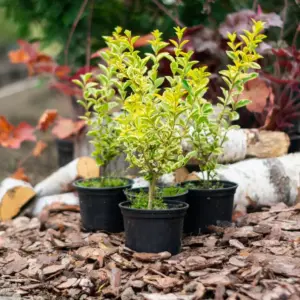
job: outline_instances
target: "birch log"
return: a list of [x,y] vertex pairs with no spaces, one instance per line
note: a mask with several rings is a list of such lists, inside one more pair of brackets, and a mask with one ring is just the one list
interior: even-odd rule
[[[248,157],[267,158],[278,157],[287,154],[290,143],[288,135],[282,132],[260,131],[257,129],[240,129],[229,131],[227,135],[228,139],[224,144],[224,154],[218,157],[218,163],[229,163],[241,161]],[[138,169],[128,169],[129,165],[125,160],[125,155],[123,154],[112,160],[105,169],[105,173],[110,175],[119,174],[123,174],[138,175]],[[83,155],[91,155],[93,150],[92,146],[89,142],[88,137],[83,137],[75,143],[75,157]],[[190,146],[186,141],[183,145],[186,151],[190,150]],[[197,160],[191,159],[189,164],[194,165],[198,165]]]
[[55,203],[62,203],[68,205],[78,205],[79,203],[78,196],[76,193],[70,192],[72,193],[67,193],[56,195],[47,196],[41,197],[37,199],[36,200],[31,210],[31,214],[34,216],[39,216],[42,211],[45,207],[49,206]]
[[[244,213],[249,205],[255,207],[264,206],[271,206],[277,203],[283,202],[288,205],[293,205],[297,200],[300,175],[300,153],[294,153],[277,158],[261,159],[249,159],[219,168],[217,172],[218,179],[230,181],[237,183],[238,187],[234,198],[236,209]],[[183,179],[183,181],[197,179],[205,179],[205,173],[196,173],[194,172],[184,177],[181,176],[181,180]],[[168,179],[164,178],[169,182],[173,179],[175,183],[176,173],[174,174],[169,174]],[[184,174],[183,170],[180,174]]]
[[20,212],[22,207],[26,204],[32,199],[34,198],[35,194],[34,190],[30,184],[23,181],[11,178],[7,178],[1,182],[0,189],[0,220],[3,221],[11,219],[15,216]]
[[[236,130],[230,130],[227,135],[228,140],[224,143],[223,148],[224,153],[218,157],[218,163],[228,163],[237,162],[243,160],[248,157],[264,158],[268,158],[277,157],[287,154],[290,143],[289,137],[286,133],[277,131],[261,131],[257,129],[240,129]],[[192,160],[188,163],[193,164],[198,164],[197,160]],[[186,144],[184,149],[189,150],[190,146]]]
[[72,184],[76,179],[81,178],[90,178],[99,176],[99,168],[96,163],[95,160],[89,157],[81,157],[74,160],[65,166],[62,167],[51,175],[35,186],[34,189],[39,198],[41,197],[58,194],[71,191],[72,189]]

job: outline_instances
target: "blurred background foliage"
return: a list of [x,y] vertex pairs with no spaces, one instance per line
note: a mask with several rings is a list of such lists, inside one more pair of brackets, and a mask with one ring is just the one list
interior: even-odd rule
[[[58,62],[63,64],[63,51],[81,6],[87,4],[76,27],[70,43],[69,58],[69,64],[76,67],[84,65],[86,52],[87,37],[89,30],[89,18],[92,18],[90,34],[91,38],[91,49],[92,53],[104,46],[101,36],[110,34],[117,25],[131,30],[136,34],[146,34],[157,28],[165,33],[165,37],[170,37],[173,31],[174,18],[180,20],[180,24],[188,27],[202,24],[213,29],[217,28],[226,18],[228,14],[245,9],[255,9],[259,3],[264,13],[274,12],[282,15],[287,10],[284,38],[287,42],[291,42],[300,18],[300,5],[298,0],[275,0],[269,1],[237,0],[108,0],[62,0],[58,1],[46,0],[0,0],[0,17],[5,11],[6,19],[1,18],[1,39],[9,39],[17,36],[32,42],[38,40],[43,48],[51,46],[51,52],[57,55]],[[278,38],[278,31],[272,35]],[[173,19],[169,17],[168,13],[172,15]]]

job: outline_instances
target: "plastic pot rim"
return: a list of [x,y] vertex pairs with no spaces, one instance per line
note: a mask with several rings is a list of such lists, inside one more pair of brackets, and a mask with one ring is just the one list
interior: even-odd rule
[[[96,177],[85,179],[79,179],[75,181],[72,185],[74,187],[78,190],[88,190],[92,191],[101,190],[113,190],[130,188],[132,186],[133,182],[133,180],[125,177],[120,177],[102,176],[98,176],[100,177]],[[122,186],[108,187],[87,187],[78,185],[79,182],[82,182],[88,180],[99,179],[101,178],[120,179],[125,180],[129,183]]]
[[[237,189],[238,185],[239,184],[230,181],[222,180],[212,180],[212,182],[217,183],[221,183],[228,184],[228,183],[232,186],[219,188],[215,189],[211,189],[197,188],[188,187],[188,190],[208,192],[217,191],[229,191],[233,189]],[[201,181],[205,181],[203,180],[189,180],[191,181],[186,181],[182,183],[183,186],[189,183],[193,183]]]
[[152,210],[146,209],[139,209],[133,208],[126,206],[132,203],[131,201],[127,201],[119,203],[119,206],[121,210],[123,209],[132,212],[139,212],[143,214],[164,214],[167,212],[175,212],[183,210],[187,210],[189,208],[189,204],[185,202],[177,201],[173,201],[168,200],[164,201],[166,204],[170,204],[174,205],[178,204],[179,205],[183,205],[183,207],[179,207],[163,209],[150,209]]
[[[188,194],[189,191],[188,188],[185,192],[178,194],[170,196],[162,196],[162,198],[167,200],[168,202],[168,198],[178,197],[183,196]],[[128,195],[128,192],[133,191],[143,190],[147,190],[150,188],[148,187],[140,187],[138,188],[131,188],[124,190],[125,195]],[[157,188],[161,189],[160,187]]]

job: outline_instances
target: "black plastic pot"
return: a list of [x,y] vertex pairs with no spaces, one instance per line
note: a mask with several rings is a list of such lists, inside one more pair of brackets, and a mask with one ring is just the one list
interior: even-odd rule
[[74,142],[71,140],[57,139],[56,142],[58,157],[58,161],[59,167],[61,167],[67,164],[73,160],[74,156]]
[[290,137],[290,146],[288,151],[289,153],[300,152],[300,135],[295,135]]
[[[169,196],[161,197],[165,200],[163,201],[175,201],[186,202],[187,200],[188,189],[186,192],[177,195],[171,196]],[[140,188],[135,188],[127,190],[125,190],[125,194],[127,198],[127,200],[131,201],[130,197],[130,193],[132,195],[134,195],[134,193],[138,193],[141,191],[149,192],[148,191],[148,187],[144,187]]]
[[126,185],[119,187],[109,187],[103,188],[83,187],[78,185],[78,183],[83,180],[77,180],[74,184],[77,190],[79,195],[80,211],[82,222],[83,228],[88,231],[95,231],[99,230],[108,232],[113,233],[122,232],[124,228],[122,216],[118,205],[122,202],[127,200],[124,194],[124,189],[130,188],[134,181],[126,178],[121,178],[127,181]]
[[[223,184],[223,188],[213,189],[202,189],[195,187],[189,188],[189,192],[187,196],[187,203],[190,205],[185,219],[184,229],[184,233],[196,235],[209,232],[208,225],[219,225],[223,223],[227,223],[232,221],[232,217],[234,197],[235,192],[237,188],[237,184],[227,181],[217,181]],[[197,183],[197,181],[184,182],[184,185],[191,183]]]
[[138,252],[159,253],[157,252],[167,251],[174,255],[180,252],[184,217],[188,208],[188,204],[186,203],[175,201],[164,201],[168,205],[168,209],[162,210],[151,210],[130,208],[131,201],[127,201],[120,204],[121,211],[123,215],[126,241],[125,243],[126,247]]

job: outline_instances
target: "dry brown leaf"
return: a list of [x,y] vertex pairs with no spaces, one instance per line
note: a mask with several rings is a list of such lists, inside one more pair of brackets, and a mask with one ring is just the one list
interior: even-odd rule
[[133,255],[134,258],[140,261],[147,262],[155,262],[159,260],[163,260],[167,259],[171,257],[171,253],[170,253],[166,251],[165,252],[157,253],[141,253],[135,252]]
[[232,257],[229,259],[229,263],[232,265],[236,266],[240,268],[244,267],[248,264],[243,260],[242,260],[237,257]]
[[68,289],[68,288],[76,286],[76,283],[80,281],[76,278],[68,278],[70,279],[66,279],[68,280],[62,283],[57,286],[58,289]]
[[204,286],[201,282],[193,281],[192,281],[184,287],[184,289],[185,293],[189,294],[193,293],[191,294],[195,297],[192,299],[199,300],[197,299],[201,300],[204,295],[206,290]]
[[121,284],[121,279],[122,271],[118,268],[112,268],[110,278],[110,284],[112,289],[114,290],[119,288]]
[[160,277],[155,275],[153,276],[145,276],[143,280],[147,283],[152,285],[158,289],[161,290],[172,288],[183,283],[184,282],[178,279],[179,278],[174,278],[166,276],[167,277]]
[[221,284],[218,284],[216,288],[215,295],[215,300],[223,300],[224,298],[225,290],[225,286]]
[[199,281],[205,286],[213,286],[222,285],[227,286],[231,284],[231,281],[228,276],[227,276],[220,274],[209,274],[209,275],[203,278],[199,278]]
[[234,247],[240,250],[246,249],[245,248],[245,246],[239,241],[235,239],[231,239],[230,241],[229,239],[229,244]]
[[19,256],[20,257],[17,257],[12,261],[6,265],[4,270],[4,274],[9,275],[16,273],[18,273],[24,269],[28,266],[28,262],[27,259]]
[[49,275],[63,271],[65,268],[65,266],[63,265],[51,265],[47,267],[46,267],[42,270],[44,275]]
[[105,256],[105,252],[101,249],[93,247],[88,246],[85,246],[81,247],[76,251],[77,255],[78,255],[84,258],[84,259],[88,259],[97,260],[100,256],[103,257]]
[[145,294],[145,293],[141,295],[143,296],[145,300],[195,300],[195,297],[192,295],[185,295],[167,294],[160,294],[156,293],[150,294]]
[[185,263],[185,270],[188,271],[192,271],[204,269],[206,266],[207,268],[207,259],[203,257],[199,256],[192,256],[188,257]]

